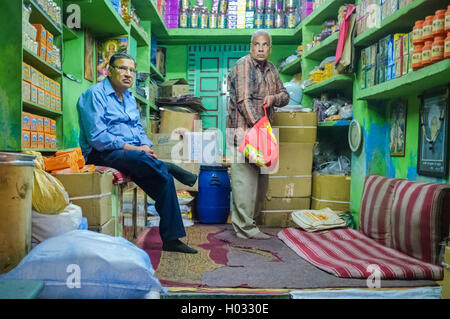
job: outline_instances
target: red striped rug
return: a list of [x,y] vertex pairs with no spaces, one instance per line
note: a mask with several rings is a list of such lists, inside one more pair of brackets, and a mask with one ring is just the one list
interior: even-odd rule
[[414,279],[443,280],[443,271],[442,267],[421,261],[396,250],[382,245],[358,231],[349,228],[345,229],[336,229],[324,232],[309,233],[296,228],[288,228],[278,232],[278,237],[301,257],[317,267],[338,277],[349,278],[367,278],[374,274],[374,269],[379,269],[379,279],[405,279],[410,280]]

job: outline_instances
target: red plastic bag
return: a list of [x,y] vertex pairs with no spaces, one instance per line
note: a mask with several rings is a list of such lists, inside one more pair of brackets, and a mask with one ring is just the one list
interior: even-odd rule
[[277,140],[272,130],[266,111],[267,105],[264,105],[265,116],[258,121],[249,131],[244,138],[239,148],[239,152],[243,153],[250,162],[262,167],[268,167],[272,168],[277,166],[279,153]]

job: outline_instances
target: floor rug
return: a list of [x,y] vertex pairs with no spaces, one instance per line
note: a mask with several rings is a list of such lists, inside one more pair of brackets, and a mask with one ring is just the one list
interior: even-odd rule
[[[272,239],[264,240],[246,239],[236,238],[230,224],[218,225],[209,225],[197,224],[186,228],[187,236],[181,240],[199,250],[198,254],[191,255],[166,252],[161,251],[162,245],[157,226],[147,229],[135,243],[149,254],[156,275],[164,286],[175,287],[223,288],[278,289],[348,288],[367,288],[367,281],[363,279],[339,278],[320,269],[299,256],[275,235],[282,229],[276,228],[262,228],[263,231],[272,235]],[[433,281],[423,280],[381,280],[381,287],[412,287],[433,286],[437,284]]]

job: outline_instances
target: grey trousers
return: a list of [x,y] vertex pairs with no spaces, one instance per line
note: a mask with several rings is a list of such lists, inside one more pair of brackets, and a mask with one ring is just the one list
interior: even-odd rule
[[268,174],[261,174],[259,167],[254,164],[248,163],[231,163],[231,185],[232,191],[231,214],[232,212],[231,222],[235,232],[245,236],[246,237],[251,237],[258,233],[259,229],[255,223],[255,219],[260,213],[267,190],[268,184]]

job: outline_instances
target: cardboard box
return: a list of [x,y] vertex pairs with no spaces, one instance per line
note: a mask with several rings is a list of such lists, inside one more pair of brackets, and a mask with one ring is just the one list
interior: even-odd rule
[[45,104],[45,94],[43,89],[39,87],[38,86],[37,92],[38,104],[44,106]]
[[160,133],[167,133],[171,134],[173,132],[178,129],[183,129],[183,131],[194,131],[195,126],[194,125],[194,121],[199,120],[199,116],[198,113],[179,112],[167,110],[162,110],[161,113],[160,129]]
[[51,96],[49,92],[48,91],[44,91],[44,106],[48,108],[50,108],[51,104]]
[[56,135],[56,121],[52,119],[50,119],[50,134],[55,135]]
[[311,197],[297,197],[285,198],[267,197],[267,195],[264,201],[262,210],[268,211],[275,210],[279,211],[290,210],[296,210],[309,209],[310,205]]
[[52,149],[52,145],[51,142],[52,136],[50,134],[46,133],[44,135],[44,148],[47,149]]
[[36,69],[31,66],[30,65],[31,79],[31,83],[36,86],[39,86],[39,73]]
[[182,78],[178,78],[176,79],[172,79],[164,82],[160,85],[159,94],[160,97],[177,97],[190,94],[189,93],[189,86],[186,80]]
[[222,161],[222,153],[220,149],[223,140],[220,131],[214,130],[209,131],[199,132],[186,132],[183,137],[183,158],[189,161],[193,161],[200,164],[207,165],[213,165]]
[[23,81],[22,82],[22,96],[23,100],[25,100],[30,101],[31,97],[31,87],[29,82]]
[[304,197],[311,196],[311,191],[312,179],[311,175],[297,176],[293,177],[289,176],[282,177],[282,176],[269,176],[269,182],[266,196],[271,197],[285,198],[300,197]]
[[37,131],[34,131],[30,132],[30,147],[33,148],[37,148],[38,146],[38,133]]
[[279,143],[279,156],[278,169],[275,174],[271,174],[271,176],[292,176],[311,175],[312,171],[313,155],[313,151],[316,143],[283,143]]
[[40,132],[44,132],[44,122],[43,117],[39,116],[34,116],[36,117],[37,125],[37,131]]
[[89,226],[88,224],[88,230],[93,231],[112,236],[116,236],[115,225],[116,219],[113,217],[110,219],[102,225],[98,226]]
[[38,90],[37,86],[36,86],[32,84],[30,86],[30,98],[31,102],[36,103],[37,105],[38,101]]
[[44,75],[38,71],[37,70],[38,76],[38,88],[42,89],[43,91],[44,89]]
[[105,224],[108,220],[112,218],[112,205],[111,194],[108,195],[104,194],[100,194],[98,198],[89,198],[73,197],[69,197],[70,202],[81,207],[83,217],[86,217],[88,221],[88,225],[95,226],[99,226]]
[[31,146],[30,135],[30,131],[24,130],[22,130],[22,143],[21,141],[22,148],[30,148]]
[[275,211],[277,210],[269,211],[265,211],[263,210],[255,220],[256,224],[259,225],[269,227],[279,227],[283,228],[292,227],[299,227],[291,220],[291,215],[292,211]]
[[47,39],[46,43],[48,50],[48,51],[52,52],[53,50],[54,37],[53,36],[50,32],[47,31]]
[[22,63],[22,76],[24,81],[31,83],[31,69],[29,65],[23,62]]
[[174,152],[174,156],[180,156],[180,158],[183,158],[183,141],[180,135],[174,134],[165,134],[160,133],[156,134],[148,134],[149,139],[153,142],[152,148],[159,159],[164,161],[168,161],[172,160],[173,156],[172,155],[172,151]]
[[[444,276],[442,284],[441,298],[444,299],[450,299],[450,270],[448,267],[444,267]],[[444,262],[448,265],[450,265],[450,246],[446,246],[445,249]]]
[[36,38],[36,42],[41,43],[45,45],[46,45],[47,41],[47,31],[43,26],[42,24],[34,24],[32,25],[36,28],[37,32]]
[[29,114],[30,118],[30,130],[33,131],[37,131],[37,116],[36,116],[33,114]]
[[47,51],[46,46],[47,45],[40,43],[38,47],[38,49],[39,57],[45,61],[47,56]]
[[38,132],[38,141],[37,148],[42,149],[43,149],[45,145],[45,141],[44,134],[43,132]]
[[279,142],[311,143],[316,141],[317,133],[317,113],[313,112],[308,113],[302,112],[275,112],[272,126],[275,130],[278,129],[278,138]]
[[112,189],[112,183],[113,177],[112,173],[86,172],[85,173],[63,174],[56,174],[55,177],[59,179],[64,186],[70,197],[77,197],[95,195],[111,193]]
[[55,91],[55,95],[58,97],[62,96],[61,95],[61,90],[60,85],[59,83],[55,81],[54,83]]
[[51,135],[51,149],[57,149],[57,139],[55,135]]
[[321,209],[327,207],[333,210],[344,211],[348,211],[350,207],[350,191],[351,177],[342,175],[334,175],[313,173],[312,188],[312,198],[311,209]]
[[31,128],[31,118],[30,114],[26,112],[22,112],[22,130],[24,130],[29,131]]

